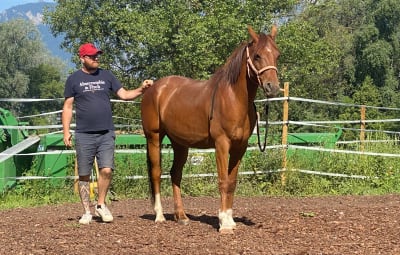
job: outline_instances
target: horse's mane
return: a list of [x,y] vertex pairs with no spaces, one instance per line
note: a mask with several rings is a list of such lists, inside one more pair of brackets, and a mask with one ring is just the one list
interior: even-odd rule
[[[214,82],[211,83],[214,84],[218,83],[222,80],[226,80],[228,84],[232,85],[236,83],[240,74],[243,57],[244,52],[246,47],[253,44],[253,42],[242,42],[233,52],[227,60],[224,65],[219,68],[214,74],[211,78]],[[264,47],[267,40],[267,35],[260,33],[259,43],[257,43],[257,47]],[[254,50],[257,51],[257,49]]]
[[211,80],[213,80],[212,84],[218,84],[221,80],[225,81],[230,84],[235,84],[239,76],[242,60],[244,50],[248,43],[249,42],[242,42],[233,52],[227,60],[224,65],[217,69],[217,71],[212,75]]

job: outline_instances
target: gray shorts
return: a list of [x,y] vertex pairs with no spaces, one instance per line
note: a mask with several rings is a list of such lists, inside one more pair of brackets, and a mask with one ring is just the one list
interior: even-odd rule
[[114,169],[114,162],[115,140],[115,132],[112,130],[108,131],[93,133],[75,133],[75,145],[78,168],[78,172],[79,176],[86,176],[91,175],[93,168],[94,160],[96,156],[99,169],[104,168],[109,168]]

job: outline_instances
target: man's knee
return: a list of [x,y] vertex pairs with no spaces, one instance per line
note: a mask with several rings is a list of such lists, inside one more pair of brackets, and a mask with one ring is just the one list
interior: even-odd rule
[[100,175],[105,178],[111,178],[112,174],[112,169],[110,168],[101,168],[100,170],[99,168]]

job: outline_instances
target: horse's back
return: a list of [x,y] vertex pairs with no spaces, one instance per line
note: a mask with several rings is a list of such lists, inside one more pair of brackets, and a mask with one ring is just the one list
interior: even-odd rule
[[183,107],[187,108],[198,107],[198,104],[204,104],[207,99],[207,92],[208,90],[205,81],[196,80],[181,76],[166,76],[154,82],[153,86],[148,89],[142,96],[142,107],[146,111],[148,106],[156,107],[159,111],[176,109],[178,107],[179,111],[177,113],[181,112]]
[[207,85],[205,81],[195,80],[190,78],[179,76],[168,76],[158,80],[143,94],[141,105],[142,123],[145,134],[148,138],[152,133],[168,134],[169,138],[179,143],[189,146],[196,146],[196,144],[202,144],[208,140],[209,128],[208,122],[210,107],[212,89]]

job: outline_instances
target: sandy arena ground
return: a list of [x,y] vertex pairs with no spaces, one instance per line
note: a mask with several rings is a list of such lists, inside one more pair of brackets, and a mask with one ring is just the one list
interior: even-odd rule
[[374,255],[383,254],[388,255],[400,254],[400,195],[386,195],[384,196],[349,196],[306,198],[273,198],[269,197],[243,198],[236,197],[234,205],[234,218],[238,226],[233,234],[223,235],[218,232],[218,222],[217,213],[219,205],[219,198],[204,197],[196,198],[188,197],[184,198],[184,204],[191,223],[185,227],[173,222],[173,198],[163,198],[163,204],[167,222],[155,225],[154,216],[149,200],[127,200],[111,202],[110,208],[114,216],[114,222],[105,224],[97,220],[88,225],[77,224],[82,211],[80,203],[33,208],[0,211],[0,254],[166,254],[257,254],[296,255],[351,254]]

